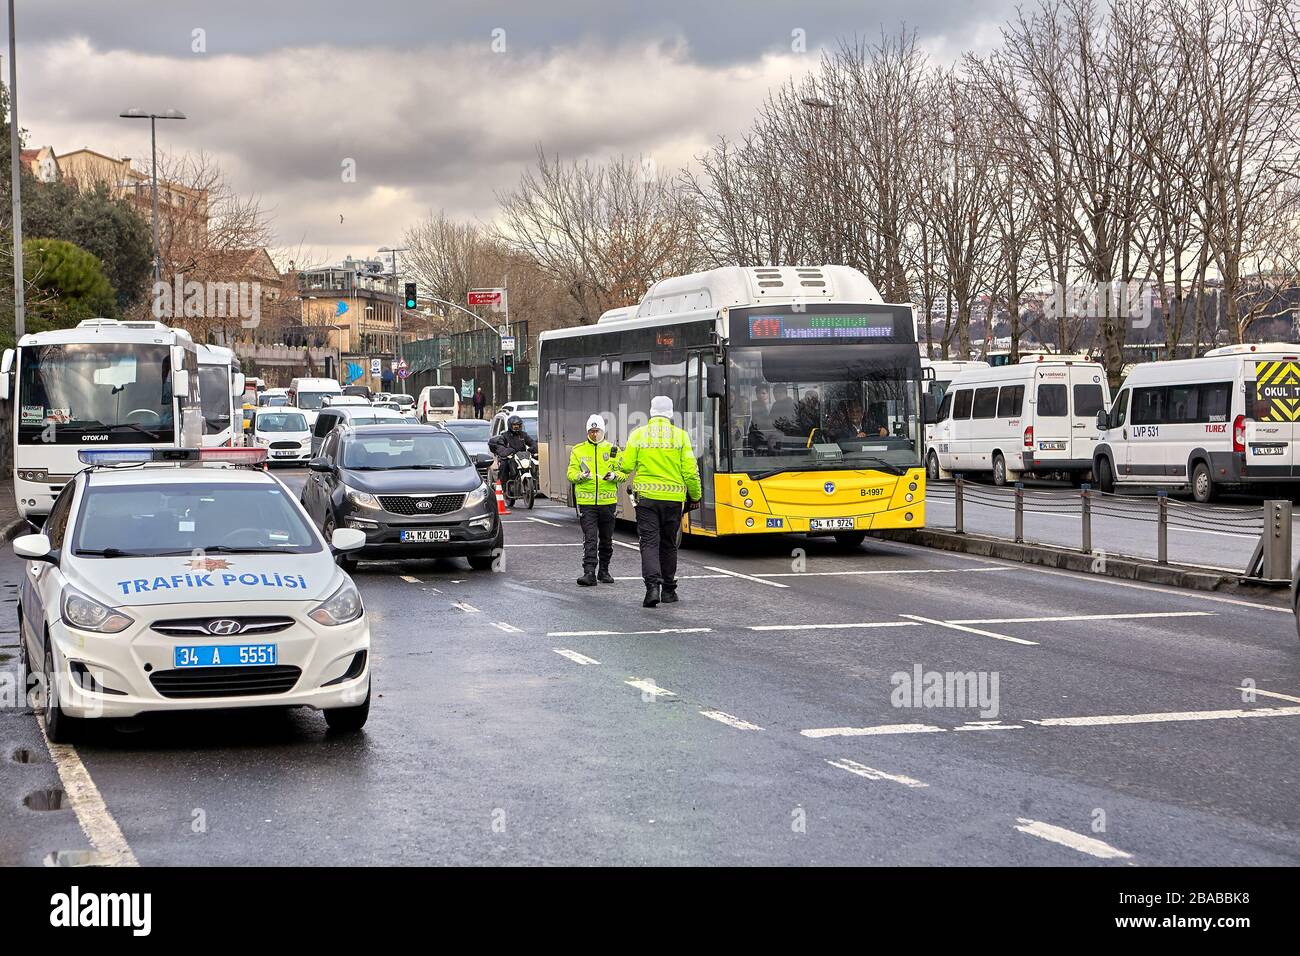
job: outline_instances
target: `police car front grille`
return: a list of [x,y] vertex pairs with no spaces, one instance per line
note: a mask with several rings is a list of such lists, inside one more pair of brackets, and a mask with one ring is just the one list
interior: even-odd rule
[[[443,515],[459,510],[462,506],[466,496],[462,494],[443,494],[428,496],[398,495],[380,495],[379,500],[382,507],[388,512],[405,516],[428,515]],[[429,507],[425,508],[419,507],[419,502],[429,502]]]
[[[293,626],[295,622],[293,618],[284,616],[226,617],[213,616],[200,618],[171,619],[154,622],[151,626],[152,631],[169,636],[184,637],[208,637],[259,636],[278,632]],[[217,620],[235,620],[241,625],[241,629],[233,634],[214,635],[208,628],[209,623]]]
[[150,674],[150,681],[159,694],[168,698],[210,698],[267,695],[285,693],[293,688],[301,674],[300,667],[286,665],[189,668],[158,671]]

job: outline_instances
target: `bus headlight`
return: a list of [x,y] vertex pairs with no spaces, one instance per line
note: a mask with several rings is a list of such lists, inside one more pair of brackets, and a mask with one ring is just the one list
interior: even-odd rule
[[910,491],[915,492],[918,486],[916,482],[911,482],[908,487]]
[[910,492],[905,495],[905,502],[912,502],[914,499],[914,495]]
[[752,499],[746,499],[744,503],[746,508],[750,508],[754,505]]

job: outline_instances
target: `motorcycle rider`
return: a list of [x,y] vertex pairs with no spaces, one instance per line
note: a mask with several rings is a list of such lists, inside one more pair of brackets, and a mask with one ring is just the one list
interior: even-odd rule
[[506,430],[489,440],[489,449],[496,457],[498,478],[504,485],[514,477],[515,466],[511,456],[526,449],[531,455],[536,456],[538,443],[524,430],[522,419],[517,415],[511,415],[508,420]]
[[612,536],[617,505],[617,485],[627,477],[617,470],[616,449],[605,438],[605,422],[600,414],[593,414],[587,420],[587,439],[575,445],[571,451],[566,476],[574,485],[583,537],[583,575],[576,580],[579,586],[594,586],[597,582],[611,584],[616,582],[608,570],[613,552]]

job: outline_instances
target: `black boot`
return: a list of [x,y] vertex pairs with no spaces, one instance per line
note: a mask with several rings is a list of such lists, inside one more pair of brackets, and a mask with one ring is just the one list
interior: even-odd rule
[[662,587],[661,602],[665,604],[676,603],[679,601],[676,584],[671,585],[665,584]]
[[658,605],[661,599],[661,590],[658,584],[647,585],[645,596],[643,602],[643,607],[652,608]]
[[584,573],[582,577],[578,578],[576,583],[580,586],[588,587],[596,585],[597,580],[594,574],[591,570],[584,570]]
[[597,575],[597,579],[600,583],[607,584],[611,584],[615,583],[615,579],[610,573],[607,567],[601,567]]

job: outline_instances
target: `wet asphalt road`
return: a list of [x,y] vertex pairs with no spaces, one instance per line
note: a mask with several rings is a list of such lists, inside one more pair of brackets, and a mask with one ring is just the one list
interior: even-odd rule
[[[99,728],[73,751],[138,862],[148,864],[971,864],[1018,865],[1295,864],[1300,861],[1300,648],[1291,614],[1278,604],[1126,584],[871,540],[852,554],[789,537],[710,545],[684,550],[680,605],[643,610],[639,580],[578,590],[579,536],[570,511],[540,505],[509,517],[504,572],[473,573],[463,561],[363,563],[356,574],[372,623],[376,698],[362,735],[331,737],[317,713],[268,711],[174,716]],[[22,798],[60,783],[30,710],[0,708],[0,863],[36,864],[51,852],[90,847],[73,810],[29,810]],[[970,672],[997,679],[996,715],[960,706],[901,706],[895,676],[919,667],[925,672]],[[638,554],[623,545],[615,551],[615,575],[636,578]],[[13,604],[0,611],[0,654],[13,654]],[[10,552],[0,562],[7,599],[22,569]],[[39,762],[8,759],[23,747]],[[1243,702],[1242,680],[1261,692]]]

